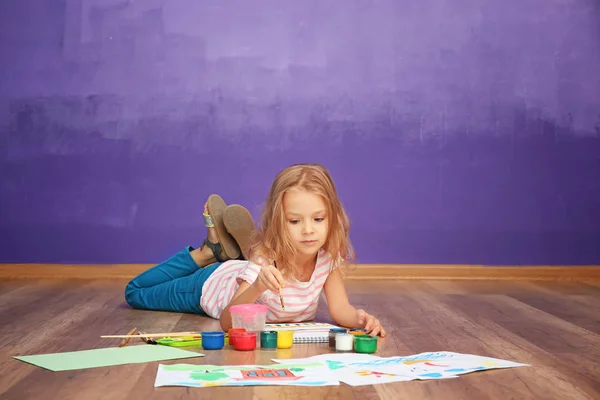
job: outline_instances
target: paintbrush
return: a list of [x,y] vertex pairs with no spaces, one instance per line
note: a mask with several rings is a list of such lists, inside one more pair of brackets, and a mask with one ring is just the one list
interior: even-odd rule
[[129,342],[132,336],[137,332],[137,328],[135,327],[132,329],[125,335],[123,336],[128,336],[122,340],[119,345],[119,347],[121,347],[126,346]]
[[285,307],[282,293],[282,289],[280,287],[279,289],[279,294],[282,310],[285,310]]
[[186,336],[201,337],[201,333],[197,332],[166,332],[162,333],[141,334],[121,335],[101,335],[100,338],[130,338],[145,337],[149,338],[162,337],[181,337]]
[[[279,294],[282,310],[285,310],[285,307],[283,297],[282,290],[280,286],[279,290]],[[277,265],[275,260],[274,263],[275,268],[277,268]]]

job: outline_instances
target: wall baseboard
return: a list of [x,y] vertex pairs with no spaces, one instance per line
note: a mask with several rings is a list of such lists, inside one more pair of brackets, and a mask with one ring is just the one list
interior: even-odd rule
[[[427,279],[446,280],[564,280],[593,281],[600,280],[600,266],[500,266],[466,265],[413,265],[391,264],[359,264],[349,268],[345,275],[346,279],[393,280]],[[131,279],[152,266],[151,264],[6,264],[0,264],[0,279]]]

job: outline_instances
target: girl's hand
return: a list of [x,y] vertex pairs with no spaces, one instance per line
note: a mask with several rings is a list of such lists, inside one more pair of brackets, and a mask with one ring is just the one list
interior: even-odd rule
[[357,309],[357,317],[359,324],[363,326],[367,333],[373,336],[380,335],[382,338],[386,336],[386,333],[378,319],[361,309]]
[[279,289],[285,286],[285,281],[281,273],[278,269],[271,265],[261,266],[260,272],[257,278],[253,284],[258,291],[263,292],[267,290],[270,290],[276,293],[279,293]]

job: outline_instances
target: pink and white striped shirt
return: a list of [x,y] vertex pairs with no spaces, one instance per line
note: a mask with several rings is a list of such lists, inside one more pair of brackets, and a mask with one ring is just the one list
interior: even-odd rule
[[[331,270],[332,258],[330,254],[321,249],[318,254],[314,271],[308,283],[289,279],[287,284],[282,290],[285,307],[285,311],[281,309],[279,295],[269,290],[265,291],[254,303],[263,304],[268,307],[267,322],[299,322],[314,319],[320,295],[326,280]],[[209,316],[218,319],[231,300],[234,294],[238,289],[242,280],[252,284],[258,276],[261,266],[253,262],[245,260],[229,260],[217,268],[203,284],[200,306]]]

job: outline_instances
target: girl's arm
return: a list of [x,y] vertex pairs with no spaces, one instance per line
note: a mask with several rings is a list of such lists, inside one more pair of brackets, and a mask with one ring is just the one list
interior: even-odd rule
[[219,319],[222,330],[225,331],[232,327],[230,307],[239,304],[250,304],[255,302],[267,289],[277,293],[281,287],[285,286],[285,281],[279,270],[270,265],[268,266],[262,266],[256,280],[251,284],[242,280],[238,289],[234,294],[232,299],[222,313]]
[[232,322],[231,318],[230,307],[240,304],[250,304],[255,302],[265,290],[261,291],[253,284],[252,285],[245,281],[242,281],[238,289],[234,294],[232,299],[225,309],[223,311],[219,319],[222,330],[226,332],[232,327]]
[[330,273],[324,285],[324,289],[330,314],[334,321],[339,325],[350,328],[355,327],[362,327],[369,333],[375,335],[379,334],[381,337],[385,337],[386,333],[378,320],[374,317],[363,310],[357,309],[350,304],[340,272],[336,269]]

